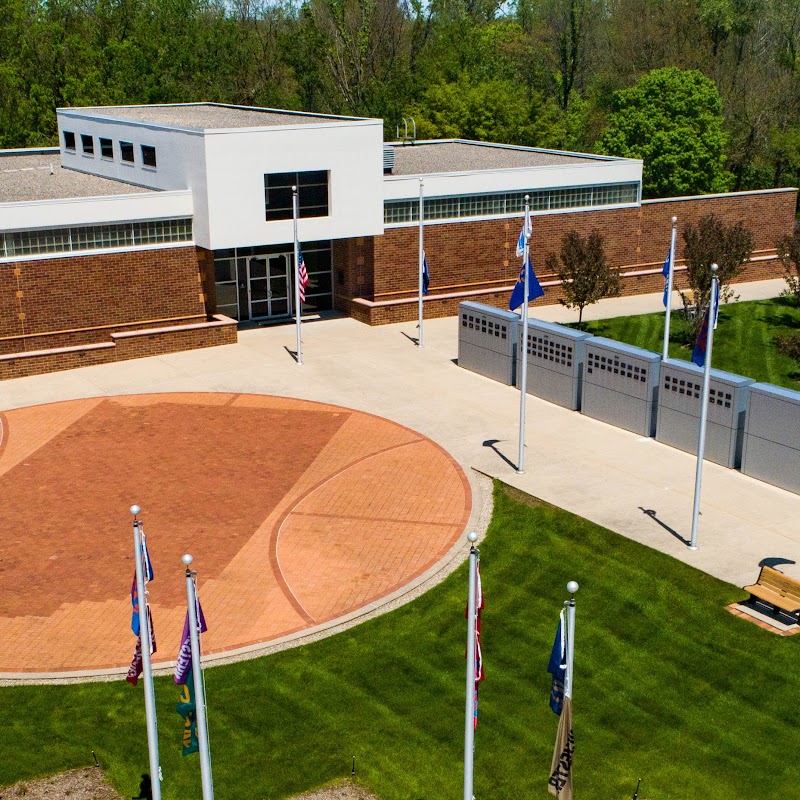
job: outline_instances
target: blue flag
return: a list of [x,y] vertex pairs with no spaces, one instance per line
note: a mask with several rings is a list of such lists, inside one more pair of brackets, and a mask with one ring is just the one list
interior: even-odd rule
[[552,676],[552,684],[549,704],[554,713],[561,716],[564,698],[564,688],[566,672],[566,644],[563,629],[563,611],[559,622],[548,666],[548,671]]
[[[513,311],[523,305],[525,292],[524,288],[525,274],[524,265],[519,274],[517,282],[514,287],[509,303],[509,309]],[[540,284],[529,260],[527,265],[529,270],[529,293],[528,302],[543,296],[544,292]]]
[[[131,625],[132,632],[138,637],[140,634],[139,601],[136,574],[135,569],[131,591],[132,614]],[[143,530],[141,530],[141,540],[142,560],[143,574],[145,584],[153,580],[153,570],[149,555]]]
[[668,302],[669,277],[671,266],[671,247],[665,260],[662,272],[665,278],[665,283],[663,297],[663,304],[666,309]]
[[719,285],[717,282],[716,290],[711,298],[693,349],[691,360],[698,366],[704,367],[708,341],[709,324],[713,325],[713,330],[717,327],[719,304]]
[[430,282],[427,259],[425,252],[423,250],[422,281],[422,289],[423,295],[428,295]]

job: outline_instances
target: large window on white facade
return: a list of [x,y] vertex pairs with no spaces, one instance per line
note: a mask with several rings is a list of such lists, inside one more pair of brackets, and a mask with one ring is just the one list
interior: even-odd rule
[[192,219],[153,220],[141,222],[0,233],[0,257],[7,258],[36,255],[91,251],[115,248],[123,248],[192,241]]
[[[524,196],[529,194],[531,211],[535,212],[573,208],[593,208],[605,206],[637,203],[639,183],[626,183],[583,187],[557,188],[545,190],[519,191],[515,192],[426,198],[424,211],[426,220],[451,219],[518,214],[524,212]],[[384,201],[384,223],[388,225],[419,221],[419,199]]]
[[266,221],[291,219],[293,215],[293,203],[292,186],[298,186],[298,198],[299,216],[303,218],[328,216],[329,210],[328,171],[275,173],[264,175]]

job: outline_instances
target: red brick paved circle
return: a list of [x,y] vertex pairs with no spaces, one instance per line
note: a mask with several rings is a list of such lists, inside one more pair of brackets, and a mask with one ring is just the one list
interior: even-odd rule
[[450,456],[427,438],[384,419],[339,407],[291,399],[253,395],[199,393],[141,395],[71,401],[0,412],[0,673],[64,672],[128,666],[135,642],[130,626],[130,587],[133,569],[130,505],[138,502],[156,575],[149,591],[158,646],[155,662],[174,660],[185,615],[185,587],[180,555],[193,553],[209,633],[204,635],[204,651],[218,653],[270,640],[341,617],[402,587],[445,556],[468,522],[472,499],[465,475]]

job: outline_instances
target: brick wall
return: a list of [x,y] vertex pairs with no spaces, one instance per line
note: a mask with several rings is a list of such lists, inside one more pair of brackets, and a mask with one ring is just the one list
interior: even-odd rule
[[[81,366],[236,342],[236,323],[221,326],[211,321],[216,305],[212,252],[192,247],[169,248],[24,261],[0,264],[0,358],[0,379],[66,369]],[[36,356],[13,358],[16,354],[34,352]],[[141,336],[118,336],[143,331]],[[56,352],[69,347],[70,352]]]
[[24,261],[0,264],[0,353],[63,347],[108,340],[109,332],[120,326],[166,320],[187,321],[207,318],[197,255],[194,247],[172,248]]
[[[638,208],[576,212],[535,217],[531,247],[534,268],[543,284],[558,280],[543,269],[547,255],[559,249],[562,235],[573,228],[584,235],[596,228],[603,234],[608,261],[623,271],[622,294],[634,294],[660,291],[664,283],[659,274],[630,275],[639,271],[660,270],[668,248],[672,216],[678,216],[677,259],[682,258],[682,226],[712,212],[729,224],[741,221],[753,232],[754,257],[764,256],[768,259],[750,263],[740,280],[757,280],[782,276],[782,268],[774,257],[776,241],[793,230],[797,192],[793,190],[667,200],[646,201]],[[521,223],[520,219],[434,224],[425,227],[425,245],[431,276],[432,290],[425,304],[429,316],[455,315],[459,301],[469,299],[502,306],[507,300],[507,287],[514,283],[520,266],[514,252]],[[364,322],[375,324],[415,319],[417,312],[413,299],[417,289],[418,228],[413,227],[388,229],[383,236],[365,240],[358,253],[367,263],[380,265],[377,270],[364,270],[368,280],[364,292],[357,292],[352,277],[356,253],[347,242],[338,242],[333,261],[342,277],[342,285],[337,287],[337,307]],[[561,294],[557,285],[551,285],[541,303],[555,303]],[[352,301],[356,298],[382,303],[407,299],[413,302],[375,306]],[[676,278],[677,287],[685,288],[685,282],[679,268]],[[467,295],[456,298],[436,299],[441,294]],[[368,281],[370,271],[374,275],[371,287]]]
[[195,349],[237,343],[237,323],[225,317],[217,317],[213,320],[185,326],[176,326],[144,329],[136,333],[111,334],[110,341],[81,347],[74,347],[66,352],[45,350],[26,355],[14,353],[0,357],[0,380],[34,375],[94,365]]

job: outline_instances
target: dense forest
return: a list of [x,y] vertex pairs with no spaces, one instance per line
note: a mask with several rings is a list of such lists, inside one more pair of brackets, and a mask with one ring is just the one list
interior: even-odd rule
[[650,196],[795,185],[800,181],[800,0],[360,0],[0,0],[0,148],[56,143],[55,107],[100,104],[154,103],[202,100],[383,117],[389,139],[402,116],[415,118],[419,138],[460,137],[642,157],[645,161],[645,193]]

